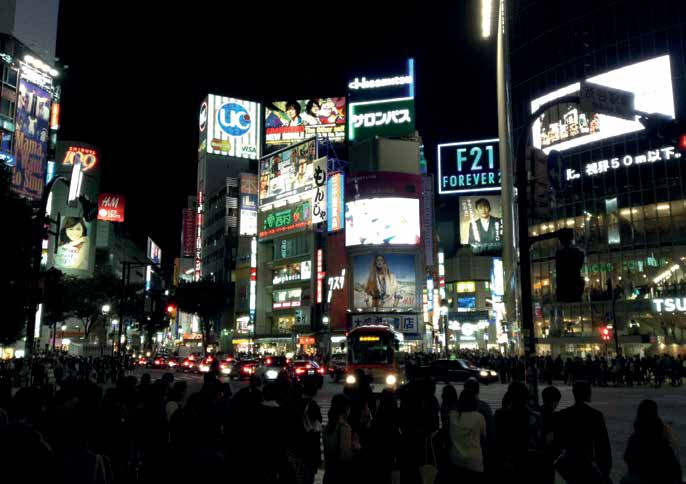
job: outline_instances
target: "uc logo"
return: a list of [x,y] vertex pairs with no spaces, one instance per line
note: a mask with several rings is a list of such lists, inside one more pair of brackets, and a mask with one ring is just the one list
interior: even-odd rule
[[221,129],[230,136],[242,136],[250,130],[251,124],[251,119],[249,114],[243,106],[235,103],[226,103],[219,108],[217,114],[217,121]]

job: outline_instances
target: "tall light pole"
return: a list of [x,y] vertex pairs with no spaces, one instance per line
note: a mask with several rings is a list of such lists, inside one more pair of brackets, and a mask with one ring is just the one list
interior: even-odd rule
[[[497,46],[496,65],[498,129],[499,147],[499,159],[501,174],[502,198],[503,238],[504,297],[507,322],[511,322],[517,319],[517,297],[516,268],[517,240],[515,236],[516,227],[514,210],[515,200],[511,121],[508,50],[507,31],[507,13],[505,0],[498,0],[497,31]],[[492,34],[491,24],[494,0],[482,0],[481,18],[482,38],[490,38]]]

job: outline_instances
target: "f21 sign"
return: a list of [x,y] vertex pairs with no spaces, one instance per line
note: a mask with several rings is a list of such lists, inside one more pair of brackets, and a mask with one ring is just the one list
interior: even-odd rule
[[438,170],[438,194],[464,194],[476,192],[497,191],[501,190],[501,173],[499,163],[499,139],[482,140],[441,144],[437,146],[438,154],[437,158]]

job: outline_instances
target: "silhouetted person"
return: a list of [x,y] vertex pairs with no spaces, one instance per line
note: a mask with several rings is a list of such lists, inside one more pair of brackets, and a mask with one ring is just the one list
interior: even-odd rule
[[565,454],[558,463],[558,472],[571,484],[579,483],[590,484],[596,482],[608,481],[612,465],[612,457],[608,434],[603,414],[599,411],[589,406],[591,399],[591,387],[589,383],[584,381],[576,381],[573,386],[574,405],[559,411],[555,435],[555,445]]

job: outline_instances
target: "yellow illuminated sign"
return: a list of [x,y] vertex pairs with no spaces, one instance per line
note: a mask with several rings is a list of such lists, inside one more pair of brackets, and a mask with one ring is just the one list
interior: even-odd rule
[[381,339],[377,336],[361,336],[359,339],[359,341],[364,342],[369,342],[378,341]]
[[475,281],[465,281],[463,282],[457,282],[456,288],[456,292],[459,293],[472,293],[476,292],[476,285]]

